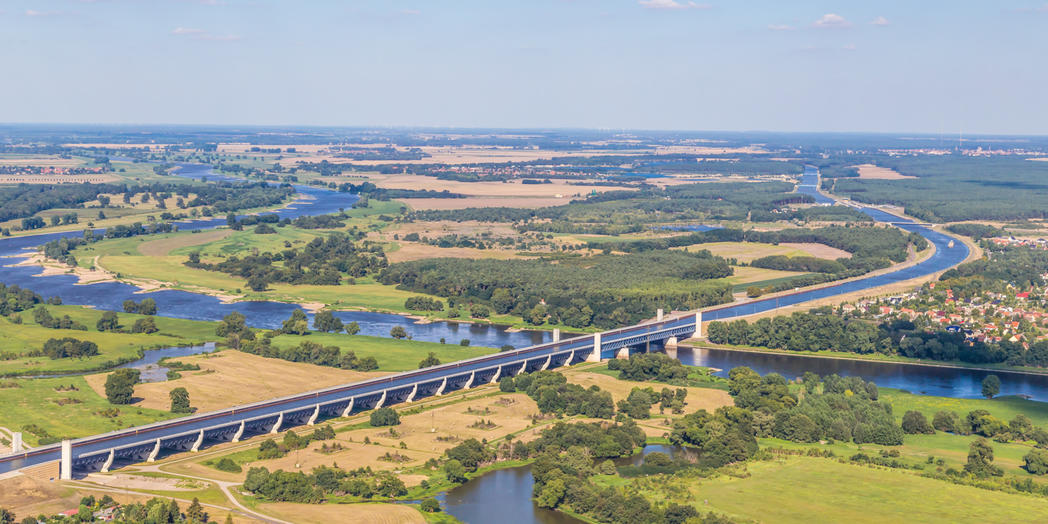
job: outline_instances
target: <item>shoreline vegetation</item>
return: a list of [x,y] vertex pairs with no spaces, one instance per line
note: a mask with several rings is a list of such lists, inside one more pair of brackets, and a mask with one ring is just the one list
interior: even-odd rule
[[1048,376],[1048,369],[1042,369],[1019,366],[999,365],[986,365],[970,364],[959,361],[941,361],[913,358],[895,355],[868,354],[870,355],[831,351],[816,352],[808,351],[793,351],[789,350],[715,344],[698,339],[688,339],[679,343],[695,349],[710,349],[751,353],[760,353],[801,357],[843,360],[852,360],[870,362],[972,370],[994,372],[1006,372],[1019,374]]

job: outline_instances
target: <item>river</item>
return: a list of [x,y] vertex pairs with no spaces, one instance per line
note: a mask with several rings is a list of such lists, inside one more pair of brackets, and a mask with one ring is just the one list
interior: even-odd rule
[[[90,306],[102,310],[122,311],[123,301],[130,299],[137,301],[152,297],[157,303],[160,314],[167,317],[210,321],[217,320],[234,311],[243,313],[252,327],[269,329],[278,328],[300,305],[267,301],[251,301],[224,303],[216,297],[176,290],[165,290],[143,293],[134,286],[118,282],[106,282],[76,286],[77,277],[70,275],[39,276],[44,270],[37,266],[14,266],[20,259],[11,257],[28,256],[38,246],[59,238],[82,236],[82,231],[0,238],[0,281],[30,289],[46,297],[59,296],[65,304]],[[435,342],[445,339],[448,343],[457,344],[463,339],[469,339],[471,345],[499,348],[507,344],[519,348],[550,341],[552,334],[542,331],[515,331],[503,326],[485,324],[446,322],[419,323],[414,319],[402,315],[354,311],[340,311],[335,314],[345,322],[358,322],[363,335],[388,337],[392,326],[403,326],[413,339]],[[356,195],[307,186],[297,185],[298,200],[275,212],[280,218],[332,214],[351,207],[358,199]],[[183,177],[213,180],[237,180],[213,172],[210,166],[194,164],[181,164],[179,169],[174,172]],[[210,220],[199,219],[175,222],[181,231],[209,229],[226,223],[224,219]]]

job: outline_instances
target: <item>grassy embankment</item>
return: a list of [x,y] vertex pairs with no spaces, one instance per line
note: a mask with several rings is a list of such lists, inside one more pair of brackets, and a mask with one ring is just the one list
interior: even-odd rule
[[65,315],[87,327],[87,331],[46,328],[34,323],[32,311],[21,312],[22,324],[15,324],[10,318],[0,319],[0,345],[4,352],[22,354],[41,349],[48,339],[69,337],[97,343],[100,355],[90,357],[54,359],[44,356],[32,357],[24,356],[8,360],[0,360],[0,376],[39,375],[93,371],[111,368],[122,363],[139,358],[143,350],[165,347],[195,345],[219,339],[214,335],[215,323],[159,317],[153,317],[159,331],[151,334],[132,334],[130,330],[135,321],[145,315],[121,313],[117,314],[124,333],[98,331],[95,325],[104,312],[78,306],[45,306],[53,317],[59,318]]

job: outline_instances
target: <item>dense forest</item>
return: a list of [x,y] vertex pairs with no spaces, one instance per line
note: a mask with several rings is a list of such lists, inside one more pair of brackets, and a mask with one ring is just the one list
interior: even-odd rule
[[903,206],[907,214],[923,220],[937,222],[981,219],[994,220],[1048,217],[1048,162],[1032,162],[1022,157],[959,157],[955,155],[943,156],[892,156],[882,155],[876,157],[876,164],[916,178],[889,180],[876,180],[852,178],[838,178],[834,185],[834,192],[857,201],[876,204],[893,204]]
[[[271,186],[264,184],[243,184],[221,183],[196,184],[186,183],[160,183],[136,185],[120,184],[84,184],[35,185],[21,184],[16,186],[0,188],[0,221],[29,217],[40,211],[56,208],[77,208],[90,201],[97,200],[100,194],[124,194],[127,202],[132,195],[143,193],[160,196],[178,195],[186,199],[185,206],[190,207],[207,206],[216,214],[244,209],[276,205],[284,201],[295,192],[291,186]],[[196,196],[189,200],[191,194]]]
[[452,298],[458,303],[478,302],[488,304],[498,313],[519,315],[535,325],[548,321],[578,327],[595,326],[605,328],[631,324],[653,316],[657,308],[685,310],[726,302],[732,299],[730,285],[709,283],[703,281],[730,276],[732,272],[726,261],[707,252],[691,253],[680,251],[653,252],[637,254],[566,258],[555,260],[514,260],[435,258],[394,264],[380,273],[378,281],[412,291]]

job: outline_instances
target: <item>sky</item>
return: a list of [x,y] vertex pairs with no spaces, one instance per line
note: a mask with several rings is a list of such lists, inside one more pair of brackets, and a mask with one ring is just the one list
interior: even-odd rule
[[0,122],[558,128],[1048,134],[1048,0],[793,1],[701,0],[347,0],[1,0],[0,9]]

